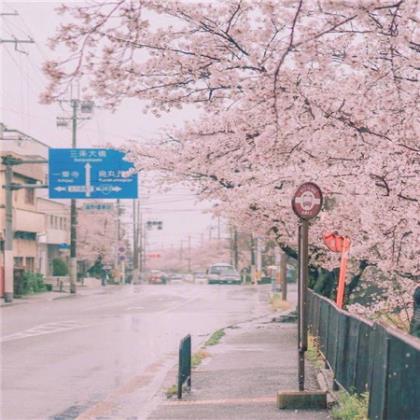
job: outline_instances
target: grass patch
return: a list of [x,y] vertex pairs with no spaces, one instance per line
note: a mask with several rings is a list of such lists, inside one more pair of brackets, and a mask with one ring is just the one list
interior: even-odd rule
[[206,341],[204,346],[211,346],[216,345],[220,342],[221,338],[225,335],[225,333],[223,329],[222,329],[215,331],[207,341]]
[[271,306],[274,311],[283,311],[289,309],[291,306],[289,302],[283,300],[280,293],[274,293],[270,298],[269,302]]
[[344,391],[338,392],[338,405],[332,409],[332,413],[333,419],[338,420],[368,420],[368,394],[367,392],[360,395],[356,394],[350,394]]
[[311,336],[313,335],[308,335],[308,348],[306,352],[306,359],[312,363],[316,368],[321,368],[323,365],[323,361],[319,348],[319,343],[317,337]]
[[173,384],[175,385],[173,385],[165,390],[165,394],[168,399],[173,397],[173,396],[177,394],[177,385]]
[[209,353],[202,349],[201,349],[192,355],[191,361],[191,365],[192,369],[193,369],[199,366],[204,359],[209,356]]

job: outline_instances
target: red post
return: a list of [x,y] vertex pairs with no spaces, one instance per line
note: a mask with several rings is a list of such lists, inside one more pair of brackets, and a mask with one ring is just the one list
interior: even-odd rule
[[336,302],[337,306],[342,310],[344,302],[345,286],[345,282],[347,267],[348,260],[351,240],[350,242],[350,238],[344,237],[342,249],[339,277],[338,285]]

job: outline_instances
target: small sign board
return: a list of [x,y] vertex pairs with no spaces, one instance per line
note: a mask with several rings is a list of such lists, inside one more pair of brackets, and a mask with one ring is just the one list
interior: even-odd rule
[[311,182],[307,182],[299,186],[293,197],[292,202],[292,206],[293,210],[298,217],[302,219],[307,220],[311,219],[317,216],[321,209],[322,208],[323,198],[321,190],[316,184]]
[[119,150],[109,149],[65,148],[61,149],[49,149],[49,197],[59,199],[121,199],[138,198],[138,174],[127,176],[127,172],[134,167],[132,163],[124,160],[125,154]]
[[91,203],[87,202],[89,203],[84,203],[82,207],[84,211],[92,212],[103,211],[113,211],[115,206],[111,203],[104,202],[98,203]]

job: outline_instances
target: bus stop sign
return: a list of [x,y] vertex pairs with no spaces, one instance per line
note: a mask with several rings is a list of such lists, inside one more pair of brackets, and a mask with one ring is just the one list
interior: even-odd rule
[[311,219],[317,216],[320,211],[322,207],[323,199],[322,193],[320,189],[316,184],[311,182],[307,182],[299,186],[293,197],[292,202],[292,207],[294,212],[300,219],[307,220]]

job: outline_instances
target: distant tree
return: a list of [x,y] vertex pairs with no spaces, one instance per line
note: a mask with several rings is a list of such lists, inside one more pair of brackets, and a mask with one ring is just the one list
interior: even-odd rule
[[102,255],[98,255],[94,263],[87,271],[90,276],[103,279],[106,275],[105,269],[104,268],[103,259]]
[[54,258],[52,261],[52,266],[53,276],[66,276],[68,273],[68,267],[67,263],[60,258]]

